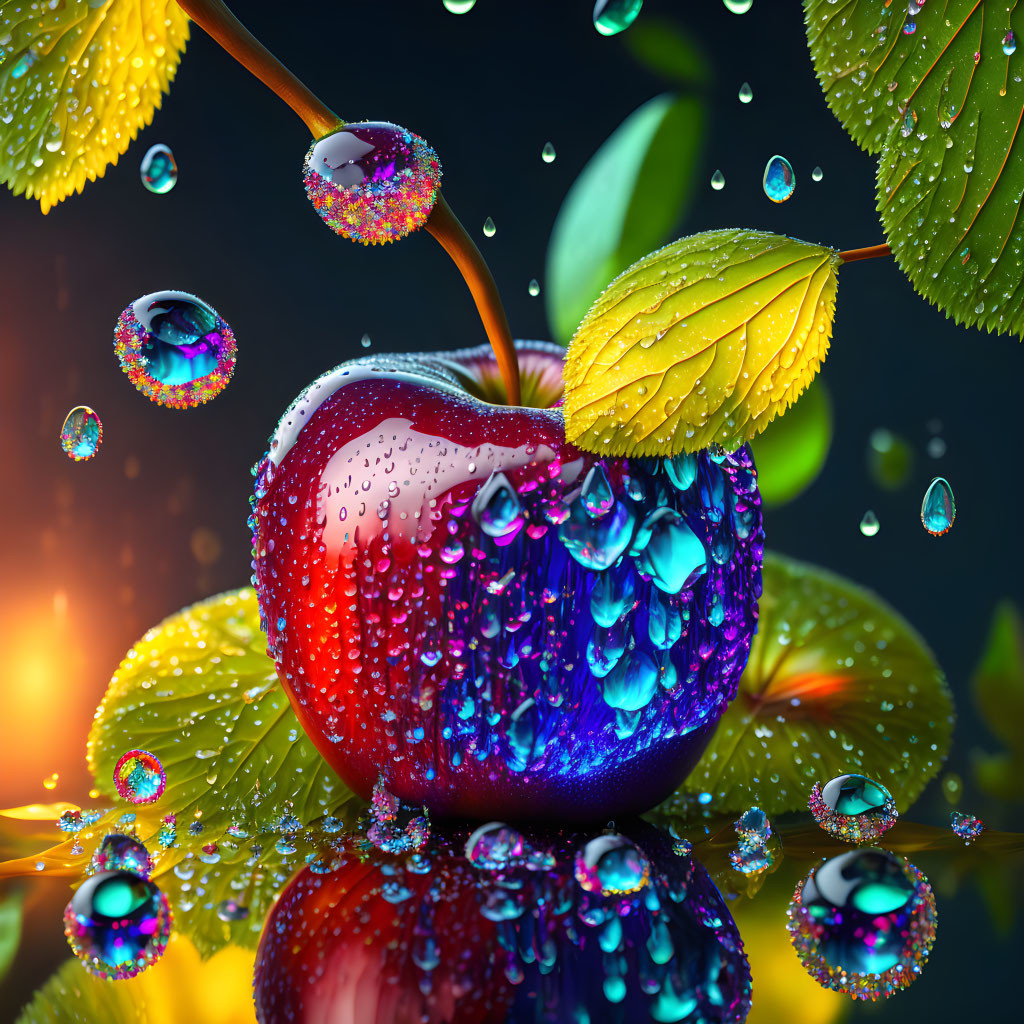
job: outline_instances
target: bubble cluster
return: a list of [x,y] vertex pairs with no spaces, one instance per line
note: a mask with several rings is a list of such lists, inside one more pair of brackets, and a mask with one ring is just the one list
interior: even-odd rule
[[60,443],[64,452],[75,462],[88,460],[96,455],[102,441],[103,433],[102,424],[97,414],[89,406],[77,406],[68,413],[61,428]]
[[114,768],[113,779],[116,790],[122,798],[134,804],[149,804],[159,799],[166,787],[166,774],[160,760],[154,755],[146,751],[136,749],[127,752],[119,758]]
[[437,154],[422,138],[396,125],[385,122],[361,122],[347,125],[313,143],[305,158],[303,179],[307,195],[324,222],[337,234],[366,245],[396,241],[423,226],[433,209],[438,193],[442,173]]
[[178,291],[161,291],[142,296],[122,312],[115,328],[114,349],[122,368],[137,389],[156,404],[176,408],[196,407],[216,397],[227,385],[234,371],[237,347],[232,330],[212,308],[194,295]]
[[809,805],[812,815],[819,826],[831,835],[848,842],[856,843],[874,841],[894,825],[898,817],[895,801],[883,785],[865,776],[857,774],[846,774],[834,778],[823,786],[816,782],[810,794]]

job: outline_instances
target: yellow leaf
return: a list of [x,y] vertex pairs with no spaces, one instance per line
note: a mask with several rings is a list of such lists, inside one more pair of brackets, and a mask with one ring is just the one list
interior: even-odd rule
[[833,250],[780,235],[741,229],[723,229],[686,237],[638,261],[610,284],[584,318],[567,353],[566,370],[566,437],[583,449],[608,455],[671,456],[717,444],[731,451],[752,438],[795,401],[817,372],[828,350],[836,299],[838,256]]
[[0,177],[14,193],[39,200],[43,213],[72,193],[81,191],[87,180],[95,180],[124,153],[141,128],[149,124],[175,74],[188,37],[188,18],[174,0],[63,0],[58,5],[36,0],[0,0]]

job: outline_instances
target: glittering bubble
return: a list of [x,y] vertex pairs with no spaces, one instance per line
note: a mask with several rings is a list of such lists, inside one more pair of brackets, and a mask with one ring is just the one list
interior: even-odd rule
[[114,347],[122,368],[137,389],[157,404],[177,408],[190,408],[208,402],[226,387],[234,370],[236,358],[236,343],[232,330],[209,305],[190,293],[170,290],[152,293],[139,298],[122,312],[116,325]]
[[75,462],[89,460],[97,454],[103,436],[102,423],[94,410],[87,406],[77,406],[68,413],[61,428],[60,441],[63,451]]
[[90,972],[99,977],[114,979],[131,978],[155,963],[165,951],[171,930],[172,915],[166,898],[152,882],[132,872],[116,870],[100,872],[89,877],[77,890],[64,912],[65,933],[72,950]]
[[325,223],[339,235],[364,244],[381,244],[402,238],[421,227],[430,215],[437,197],[442,172],[437,154],[422,138],[396,125],[385,122],[362,122],[347,125],[313,143],[306,156],[303,179],[308,197]]
[[125,833],[112,833],[105,836],[101,844],[92,856],[88,870],[90,874],[115,871],[123,871],[146,877],[151,874],[153,865],[149,854],[144,845]]
[[787,912],[790,939],[805,969],[821,985],[860,1000],[885,998],[912,983],[920,972],[934,943],[936,930],[935,900],[927,879],[914,865],[885,851],[871,848],[852,851],[823,862],[798,884]]
[[985,828],[982,820],[969,813],[954,811],[951,815],[951,827],[955,834],[964,839],[966,844],[977,838]]
[[615,833],[605,833],[587,843],[577,851],[575,858],[575,876],[582,889],[606,896],[634,893],[647,885],[650,874],[650,866],[647,858],[637,845],[625,836]]
[[809,806],[815,821],[827,832],[837,838],[850,842],[874,841],[895,824],[898,814],[893,798],[883,785],[865,776],[857,774],[846,774],[834,778],[823,786],[816,782],[810,794]]
[[142,160],[140,167],[140,175],[142,183],[147,190],[156,194],[164,194],[173,189],[177,181],[178,173],[177,165],[171,149],[163,144],[156,144],[147,151]]
[[114,771],[114,783],[118,793],[124,799],[135,804],[146,804],[154,802],[163,794],[166,784],[166,774],[160,761],[155,755],[143,750],[130,750],[117,761]]

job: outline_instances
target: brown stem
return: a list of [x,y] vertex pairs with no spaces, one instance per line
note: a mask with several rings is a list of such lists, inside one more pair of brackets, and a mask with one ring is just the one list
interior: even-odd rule
[[890,246],[886,243],[876,245],[857,249],[843,251],[838,253],[838,258],[844,263],[887,256],[891,255],[891,251]]
[[479,250],[440,192],[425,227],[451,256],[468,285],[496,357],[509,404],[518,405],[521,399],[519,366],[507,319],[495,281]]
[[178,0],[179,7],[214,39],[217,43],[290,106],[306,124],[314,138],[319,138],[337,129],[345,122],[319,100],[302,82],[279,61],[242,25],[221,0]]

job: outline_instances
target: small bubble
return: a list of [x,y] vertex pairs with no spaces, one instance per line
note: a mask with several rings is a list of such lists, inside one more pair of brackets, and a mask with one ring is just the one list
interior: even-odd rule
[[935,436],[928,441],[926,450],[929,457],[936,459],[942,458],[945,454],[947,450],[947,445],[943,438]]

